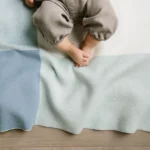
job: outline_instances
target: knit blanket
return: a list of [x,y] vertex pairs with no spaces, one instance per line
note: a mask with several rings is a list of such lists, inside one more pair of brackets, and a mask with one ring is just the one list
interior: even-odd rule
[[[150,3],[148,0],[121,0],[111,0],[119,20],[119,24],[118,29],[114,36],[106,42],[102,42],[93,52],[93,57],[88,67],[75,68],[73,61],[67,56],[60,52],[53,46],[46,42],[40,34],[32,24],[32,15],[35,9],[30,9],[25,6],[23,1],[17,0],[6,0],[1,2],[0,9],[0,131],[2,132],[14,129],[31,130],[32,126],[37,125],[61,129],[74,134],[79,134],[85,128],[99,130],[114,130],[127,133],[134,133],[138,130],[141,130],[150,132],[150,69],[150,44],[149,40],[150,30],[150,11],[149,7]],[[85,36],[86,32],[80,25],[76,25],[69,38],[78,46]]]

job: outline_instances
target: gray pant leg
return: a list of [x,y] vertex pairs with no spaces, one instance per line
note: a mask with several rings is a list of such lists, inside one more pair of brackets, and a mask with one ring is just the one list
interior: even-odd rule
[[72,20],[70,18],[69,14],[65,11],[64,6],[60,1],[56,2],[52,0],[48,1],[44,1],[40,7],[37,10],[34,14],[33,17],[33,22],[35,26],[36,26],[43,36],[46,41],[54,45],[58,44],[58,43],[64,39],[64,37],[71,33],[73,26]]
[[117,28],[118,21],[114,9],[113,11],[112,4],[111,6],[110,0],[87,0],[87,4],[86,4],[84,13],[83,24],[84,28],[88,30],[94,38],[101,41],[109,39],[115,32]]

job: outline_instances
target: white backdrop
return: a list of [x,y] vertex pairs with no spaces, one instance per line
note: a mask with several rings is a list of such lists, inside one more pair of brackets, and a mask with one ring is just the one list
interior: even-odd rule
[[106,55],[115,55],[122,54],[141,53],[150,53],[150,1],[148,0],[112,0],[112,3],[116,11],[119,20],[119,24],[118,29],[114,36],[108,41],[105,43],[99,54]]

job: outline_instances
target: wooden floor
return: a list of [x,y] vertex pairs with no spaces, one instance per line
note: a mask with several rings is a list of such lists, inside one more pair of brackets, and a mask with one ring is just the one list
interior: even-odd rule
[[113,131],[104,131],[86,130],[88,129],[83,130],[81,134],[79,135],[73,135],[66,132],[60,130],[41,127],[34,127],[31,132],[17,131],[12,131],[4,133],[0,133],[0,150],[150,150],[150,133],[146,132],[138,131],[134,134],[125,134]]

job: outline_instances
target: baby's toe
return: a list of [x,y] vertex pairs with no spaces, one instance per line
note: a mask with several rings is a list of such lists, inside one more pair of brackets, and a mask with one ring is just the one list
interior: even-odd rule
[[84,63],[88,62],[88,58],[84,58],[82,62]]
[[76,65],[76,67],[82,67],[83,64],[82,61],[79,61]]
[[89,58],[91,56],[87,53],[83,53],[83,57],[85,58]]
[[87,61],[83,62],[82,63],[80,66],[81,67],[85,67],[87,63]]
[[89,64],[89,62],[88,62],[84,65],[88,66]]
[[75,67],[78,67],[78,64],[76,62],[74,63]]
[[87,61],[84,66],[88,66],[89,64]]

